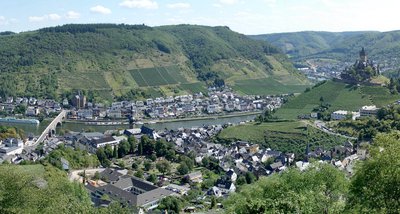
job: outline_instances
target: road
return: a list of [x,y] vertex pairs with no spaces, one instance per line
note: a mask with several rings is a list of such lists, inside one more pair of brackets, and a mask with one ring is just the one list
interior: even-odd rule
[[334,132],[327,128],[326,123],[322,121],[318,120],[317,120],[313,122],[315,123],[311,123],[310,121],[304,121],[305,123],[314,127],[328,134],[343,137],[352,140],[357,140],[357,138],[344,135],[343,135],[339,133]]

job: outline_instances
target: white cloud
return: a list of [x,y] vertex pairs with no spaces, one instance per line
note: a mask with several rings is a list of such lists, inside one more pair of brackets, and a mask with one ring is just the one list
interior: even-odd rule
[[45,16],[31,16],[28,18],[29,22],[40,22],[44,21],[48,19],[48,15],[43,15]]
[[29,22],[40,22],[49,20],[53,21],[57,21],[61,19],[63,19],[61,18],[63,17],[58,14],[54,13],[50,14],[48,14],[41,16],[32,16],[28,17]]
[[104,15],[111,14],[111,10],[110,9],[105,7],[101,5],[96,5],[98,6],[95,6],[91,8],[90,7],[90,11],[94,12],[95,13],[103,14]]
[[219,1],[221,4],[232,5],[238,3],[238,0],[219,0]]
[[7,19],[3,16],[0,16],[0,26],[3,25],[8,25],[9,23]]
[[120,6],[130,8],[136,8],[153,9],[157,9],[158,7],[158,3],[156,1],[150,0],[125,0],[119,4]]
[[73,11],[68,11],[66,15],[64,16],[68,19],[79,19],[80,17],[80,13]]
[[54,21],[59,20],[62,18],[60,15],[56,14],[49,14],[48,17],[49,19]]
[[171,9],[187,9],[191,7],[192,6],[188,3],[175,3],[171,4],[168,4],[167,7]]

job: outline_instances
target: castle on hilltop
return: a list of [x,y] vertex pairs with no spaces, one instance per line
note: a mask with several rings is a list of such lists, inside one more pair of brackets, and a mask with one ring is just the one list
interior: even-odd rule
[[364,82],[370,80],[372,77],[380,75],[380,70],[379,65],[378,65],[373,61],[368,59],[367,56],[364,46],[359,53],[359,59],[351,66],[345,69],[341,74],[341,79],[345,81],[352,82]]

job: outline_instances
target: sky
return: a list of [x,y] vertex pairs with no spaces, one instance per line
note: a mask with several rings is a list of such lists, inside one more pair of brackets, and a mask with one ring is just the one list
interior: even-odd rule
[[368,30],[383,31],[400,30],[400,1],[396,0],[270,0],[33,0],[1,0],[0,5],[0,31],[7,31],[20,32],[34,30],[45,27],[54,26],[71,23],[110,23],[143,24],[150,26],[181,24],[191,24],[215,26],[226,26],[235,31],[249,35],[286,32],[309,31],[336,31],[334,32]]

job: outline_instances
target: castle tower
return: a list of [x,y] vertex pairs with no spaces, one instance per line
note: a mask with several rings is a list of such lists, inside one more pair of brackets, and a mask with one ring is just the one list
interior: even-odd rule
[[367,62],[367,57],[364,47],[362,47],[362,49],[359,53],[360,57],[360,61],[363,62]]

